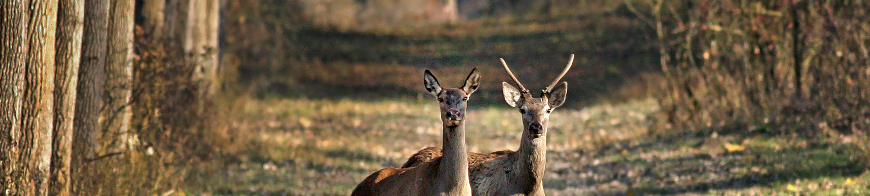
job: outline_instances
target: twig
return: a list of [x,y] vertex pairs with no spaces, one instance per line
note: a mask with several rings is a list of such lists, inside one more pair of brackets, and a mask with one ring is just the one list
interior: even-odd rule
[[93,162],[102,159],[106,158],[123,154],[122,152],[113,152],[115,153],[111,153],[95,157],[95,158],[90,159],[86,159],[85,162]]

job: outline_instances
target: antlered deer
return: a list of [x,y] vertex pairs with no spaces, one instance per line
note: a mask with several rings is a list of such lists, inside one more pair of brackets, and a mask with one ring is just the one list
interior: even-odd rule
[[424,74],[424,85],[428,92],[436,96],[440,106],[441,119],[443,124],[443,155],[415,167],[403,168],[385,168],[370,175],[353,190],[352,195],[471,195],[471,189],[468,174],[468,166],[465,139],[465,117],[468,99],[471,94],[478,89],[480,76],[475,68],[468,76],[462,88],[443,88],[432,73],[427,69]]
[[[468,153],[470,177],[473,195],[544,195],[542,180],[544,176],[546,161],[546,138],[550,113],[565,102],[567,91],[567,82],[558,83],[571,67],[574,57],[572,53],[567,65],[560,75],[547,87],[543,89],[540,98],[534,98],[511,71],[504,60],[500,59],[503,66],[511,78],[515,82],[519,89],[503,81],[503,94],[508,105],[518,109],[521,114],[523,122],[523,131],[520,146],[517,151],[504,150],[487,154],[475,153]],[[413,167],[417,165],[425,164],[440,157],[441,150],[436,147],[428,147],[413,155],[402,167]]]

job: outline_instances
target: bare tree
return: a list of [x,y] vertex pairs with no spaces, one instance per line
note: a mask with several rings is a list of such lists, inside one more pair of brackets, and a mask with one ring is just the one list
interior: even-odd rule
[[104,85],[107,39],[106,30],[107,32],[109,3],[107,0],[87,0],[85,4],[81,64],[79,71],[79,78],[77,87],[74,123],[74,134],[72,150],[71,177],[73,195],[94,195],[97,187],[97,174],[93,164],[90,160],[96,156],[96,142],[95,133],[101,129],[99,120],[101,101]]
[[458,22],[459,14],[458,5],[457,0],[446,0],[445,2],[445,6],[444,10],[446,15],[447,13],[448,21],[449,23],[454,24]]
[[33,0],[29,6],[30,10],[31,22],[28,26],[29,48],[26,60],[27,65],[24,74],[24,96],[22,104],[21,133],[20,137],[13,136],[13,143],[18,143],[19,159],[17,163],[18,171],[22,173],[12,179],[20,189],[11,195],[48,195],[49,187],[50,161],[54,111],[53,107],[55,40],[57,5],[57,0]]
[[794,77],[794,81],[795,92],[794,94],[795,98],[799,99],[803,97],[803,94],[801,80],[802,79],[801,70],[803,62],[803,47],[804,45],[801,33],[801,19],[798,12],[799,7],[799,2],[796,2],[796,0],[791,0],[789,3],[789,12],[791,17],[792,51]]
[[80,64],[84,9],[84,0],[60,0],[58,4],[56,49],[55,84],[54,100],[55,114],[52,144],[51,173],[50,190],[49,195],[70,195],[70,173],[71,151],[73,131],[73,118],[75,114],[75,104],[78,69]]
[[24,70],[26,66],[27,44],[29,8],[25,1],[17,0],[0,1],[0,43],[0,48],[0,84],[2,88],[0,92],[0,192],[5,194],[17,191],[15,185],[18,168],[18,139],[21,134],[21,107],[23,98],[24,80]]
[[134,16],[134,0],[114,0],[111,5],[109,16],[107,43],[107,50],[105,72],[106,76],[105,81],[105,93],[103,99],[106,106],[101,115],[105,131],[102,138],[104,146],[108,145],[103,153],[114,153],[123,150],[127,146],[131,115],[131,110],[129,106],[131,95],[132,69],[133,34]]
[[164,24],[165,16],[164,12],[166,5],[166,0],[144,0],[142,6],[142,16],[145,20],[142,26],[146,34],[150,35],[152,39],[157,40],[162,39]]
[[217,76],[216,74],[219,60],[218,57],[218,46],[219,16],[220,1],[216,0],[204,0],[200,1],[190,1],[190,11],[188,11],[188,21],[182,43],[184,43],[184,51],[188,56],[187,61],[189,65],[195,65],[194,80],[199,81],[202,85],[200,96],[209,96],[216,90]]
[[[188,27],[191,19],[190,15],[192,3],[191,0],[175,0],[171,1],[167,1],[165,5],[165,12],[164,31],[163,35],[165,38],[168,55],[174,55],[167,58],[171,59],[183,59],[186,46],[192,45],[187,38],[190,37],[191,32]],[[180,56],[173,56],[175,55],[182,55]]]
[[205,6],[206,15],[204,23],[205,37],[203,46],[206,50],[204,55],[206,55],[202,70],[204,77],[203,77],[206,84],[205,91],[206,89],[205,96],[210,96],[218,90],[219,82],[217,75],[220,59],[219,53],[220,53],[219,45],[220,19],[220,0],[208,0]]

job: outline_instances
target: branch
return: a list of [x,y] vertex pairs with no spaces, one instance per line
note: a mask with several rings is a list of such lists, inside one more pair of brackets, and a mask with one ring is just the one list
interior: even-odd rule
[[648,25],[653,28],[656,28],[656,26],[652,19],[649,18],[635,8],[632,4],[630,0],[624,0],[624,3],[629,10],[630,11],[636,15],[640,20]]
[[90,159],[86,159],[85,162],[91,162],[98,161],[98,160],[106,158],[123,154],[122,152],[113,152],[115,153],[111,153],[95,157],[95,158]]

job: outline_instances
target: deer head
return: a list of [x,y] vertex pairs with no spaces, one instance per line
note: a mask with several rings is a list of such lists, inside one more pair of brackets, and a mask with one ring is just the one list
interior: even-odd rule
[[468,76],[461,88],[445,88],[440,85],[434,75],[427,69],[424,74],[424,85],[428,92],[436,97],[440,104],[441,118],[445,126],[454,127],[462,124],[467,106],[467,102],[471,94],[478,89],[480,81],[480,76],[475,67]]
[[546,138],[549,117],[551,112],[556,108],[562,105],[566,101],[567,87],[567,82],[559,82],[564,76],[570,68],[573,62],[574,55],[572,54],[567,65],[560,75],[548,86],[543,89],[539,98],[534,98],[530,92],[521,83],[512,72],[504,60],[500,59],[506,71],[519,88],[505,82],[502,83],[505,100],[509,105],[517,109],[522,115],[523,123],[524,127],[523,138],[528,138],[532,140],[532,144],[539,143],[533,141],[539,138]]

